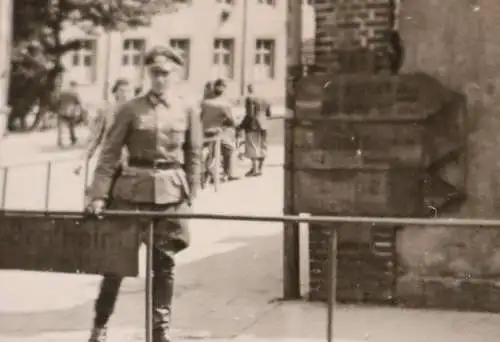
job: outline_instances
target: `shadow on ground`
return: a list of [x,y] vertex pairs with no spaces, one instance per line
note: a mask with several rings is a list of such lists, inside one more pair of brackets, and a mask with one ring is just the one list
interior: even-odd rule
[[[267,236],[223,239],[216,244],[227,245],[228,251],[210,256],[178,267],[174,313],[174,328],[178,337],[191,338],[201,338],[206,337],[229,338],[236,336],[255,324],[263,314],[274,307],[268,304],[280,295],[281,287],[281,259],[280,255],[281,245],[281,233]],[[45,332],[79,331],[88,329],[91,323],[93,303],[89,301],[67,310],[38,313],[0,315],[0,329],[5,336],[12,335],[23,336],[39,334]],[[140,329],[144,327],[144,302],[143,279],[132,279],[121,295],[117,310],[111,322],[111,329],[115,330],[134,328]]]

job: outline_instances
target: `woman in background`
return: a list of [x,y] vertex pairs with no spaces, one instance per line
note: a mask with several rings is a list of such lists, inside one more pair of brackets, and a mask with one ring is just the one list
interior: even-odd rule
[[205,83],[203,96],[203,100],[211,98],[213,95],[213,86],[212,82],[208,81],[210,82]]
[[267,156],[267,133],[269,124],[268,122],[271,115],[271,106],[266,100],[254,94],[254,90],[252,85],[248,85],[247,88],[248,95],[245,101],[245,115],[239,127],[239,129],[245,132],[245,156],[250,159],[252,164],[251,168],[245,175],[249,177],[262,175],[264,162]]

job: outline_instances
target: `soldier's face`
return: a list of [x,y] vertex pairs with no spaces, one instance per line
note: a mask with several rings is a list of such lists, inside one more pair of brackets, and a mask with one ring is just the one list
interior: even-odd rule
[[168,89],[169,86],[171,82],[171,80],[173,76],[171,71],[169,71],[162,69],[150,69],[149,73],[151,82],[151,86],[154,91],[158,92],[162,92]]

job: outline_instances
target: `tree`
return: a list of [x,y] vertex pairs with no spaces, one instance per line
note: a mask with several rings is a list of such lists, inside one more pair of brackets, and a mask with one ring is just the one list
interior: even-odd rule
[[64,70],[62,59],[67,52],[80,49],[80,42],[76,40],[63,41],[61,33],[70,25],[75,25],[87,32],[122,30],[135,27],[149,25],[153,17],[158,14],[167,13],[176,10],[178,1],[174,0],[14,0],[14,9],[13,50],[11,74],[11,90],[9,96],[9,100],[12,110],[9,119],[9,130],[15,129],[15,121],[19,119],[22,130],[26,128],[25,118],[28,112],[37,104],[39,108],[38,115],[32,128],[36,127],[44,112],[50,108],[51,100],[57,92],[61,74]]

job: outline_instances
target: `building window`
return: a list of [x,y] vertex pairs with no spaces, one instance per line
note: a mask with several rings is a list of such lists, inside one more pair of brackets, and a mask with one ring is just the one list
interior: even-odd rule
[[268,5],[274,6],[276,4],[276,0],[258,0],[258,2],[259,4]]
[[263,80],[270,79],[274,78],[275,60],[275,41],[268,39],[257,39],[255,47],[254,76],[255,80]]
[[72,80],[80,84],[91,84],[95,82],[96,74],[96,64],[97,42],[95,39],[80,39],[81,44],[79,49],[72,51],[71,60],[71,67],[69,71],[71,76]]
[[136,85],[142,84],[143,77],[144,73],[143,60],[143,56],[145,52],[145,39],[124,39],[122,49],[121,72],[120,72],[122,76],[128,79]]
[[212,78],[233,78],[234,74],[234,39],[216,39],[214,42],[213,60],[212,73]]
[[184,61],[184,64],[182,72],[182,79],[186,80],[189,78],[190,60],[190,43],[189,39],[171,39],[170,42],[171,47],[173,48],[180,54]]

